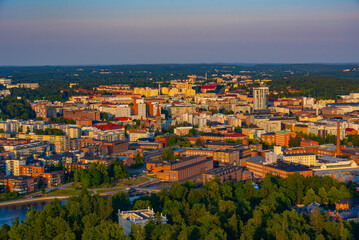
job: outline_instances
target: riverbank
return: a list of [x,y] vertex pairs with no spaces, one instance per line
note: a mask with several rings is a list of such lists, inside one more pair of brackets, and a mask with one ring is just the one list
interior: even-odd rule
[[32,203],[39,202],[51,201],[57,199],[62,200],[70,198],[72,196],[51,196],[49,197],[42,197],[36,198],[24,199],[14,200],[10,201],[0,202],[0,207],[15,205],[22,204]]

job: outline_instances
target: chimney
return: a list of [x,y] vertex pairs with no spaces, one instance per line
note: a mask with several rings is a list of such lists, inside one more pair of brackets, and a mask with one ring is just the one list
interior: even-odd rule
[[337,124],[337,143],[336,156],[340,155],[340,123],[338,119]]

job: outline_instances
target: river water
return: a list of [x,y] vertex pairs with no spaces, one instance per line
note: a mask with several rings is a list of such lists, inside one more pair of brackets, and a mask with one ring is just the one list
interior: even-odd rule
[[[23,204],[8,206],[6,206],[0,207],[0,227],[4,224],[10,225],[11,226],[16,217],[19,217],[20,222],[25,220],[27,212],[31,210],[31,206],[32,207],[37,210],[41,210],[51,201],[44,201],[42,202],[38,202]],[[63,203],[65,202],[64,200]]]
[[[31,206],[32,207],[36,210],[43,210],[45,206],[51,202],[52,201],[41,201],[43,202],[38,202],[23,204],[14,205],[10,206],[6,206],[0,207],[0,227],[4,224],[11,226],[16,217],[19,217],[20,222],[25,220],[27,212],[31,210]],[[144,196],[146,195],[139,195],[137,196],[133,196],[128,199],[132,202],[140,197]],[[65,204],[66,200],[61,200],[62,204]]]

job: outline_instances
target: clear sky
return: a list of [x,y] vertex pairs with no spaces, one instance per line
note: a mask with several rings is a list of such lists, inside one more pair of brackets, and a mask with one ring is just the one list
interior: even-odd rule
[[64,65],[87,64],[130,64],[153,63],[290,63],[333,62],[359,62],[359,0],[147,0],[0,0],[0,65]]

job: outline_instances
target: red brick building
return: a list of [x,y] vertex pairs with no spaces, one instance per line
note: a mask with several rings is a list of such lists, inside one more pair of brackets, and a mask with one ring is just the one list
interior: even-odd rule
[[91,110],[64,110],[63,113],[64,118],[69,119],[78,120],[85,119],[95,121],[99,121],[100,119],[100,113],[99,111]]
[[16,192],[20,194],[25,194],[31,192],[33,192],[37,190],[39,179],[38,177],[20,176],[14,176],[10,177],[7,177],[0,179],[0,192],[3,191],[9,190],[11,192]]
[[157,178],[162,180],[179,181],[185,180],[200,174],[209,170],[213,169],[213,159],[205,156],[187,156],[189,157],[184,157],[180,159],[173,162],[159,163],[154,163],[149,166],[146,165],[147,169],[150,169],[155,174]]
[[265,177],[267,173],[284,178],[288,177],[290,175],[295,173],[299,173],[300,175],[309,176],[313,176],[313,172],[308,166],[280,161],[274,162],[276,163],[265,164],[265,158],[257,156],[255,156],[246,161],[241,163],[241,165],[247,167],[248,170],[252,172],[255,178],[263,178]]
[[310,139],[305,139],[303,140],[302,140],[300,144],[301,146],[302,147],[313,146],[317,146],[320,144],[316,141],[314,141]]
[[203,184],[215,178],[219,178],[222,184],[225,181],[231,181],[234,183],[239,181],[244,180],[252,179],[252,175],[249,171],[245,171],[245,167],[238,166],[232,165],[222,167],[213,169],[206,172],[202,174],[202,178]]
[[294,138],[296,137],[296,133],[284,130],[282,130],[275,133],[276,145],[284,146],[289,147],[289,141],[291,137]]
[[[111,142],[103,140],[99,140],[86,138],[79,139],[80,143],[80,150],[86,151],[91,151],[92,148],[95,149],[95,152],[100,154],[101,155],[114,155],[128,150],[128,142],[122,141],[117,141]],[[95,148],[92,147],[97,147]]]

